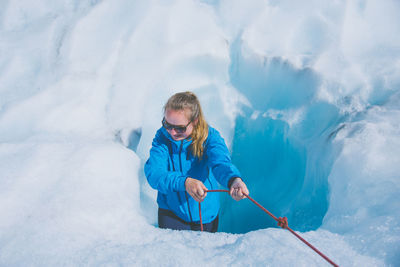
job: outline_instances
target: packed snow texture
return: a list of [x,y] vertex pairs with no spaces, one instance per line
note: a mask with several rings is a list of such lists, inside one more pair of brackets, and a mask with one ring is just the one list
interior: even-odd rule
[[52,1],[5,0],[0,4],[0,266],[114,265],[213,266],[229,265],[276,266],[321,266],[327,263],[287,231],[276,228],[275,223],[247,200],[236,202],[222,194],[220,233],[213,234],[196,232],[164,230],[156,228],[156,192],[148,186],[142,170],[155,132],[161,125],[163,103],[175,92],[192,90],[200,97],[208,123],[220,131],[231,151],[233,161],[240,169],[253,197],[277,216],[287,216],[291,227],[341,266],[400,266],[400,2],[393,0],[324,1],[206,0],[137,1],[119,0],[74,0]]

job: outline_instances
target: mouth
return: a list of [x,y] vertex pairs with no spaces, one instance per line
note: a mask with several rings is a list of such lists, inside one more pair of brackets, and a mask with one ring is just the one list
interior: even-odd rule
[[183,136],[181,135],[174,135],[172,136],[174,140],[175,138],[175,140],[183,138]]

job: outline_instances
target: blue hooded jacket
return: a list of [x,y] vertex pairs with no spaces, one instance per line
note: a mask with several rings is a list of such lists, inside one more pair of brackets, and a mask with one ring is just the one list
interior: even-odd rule
[[[167,130],[162,127],[158,130],[153,140],[149,158],[146,163],[144,169],[147,179],[151,187],[158,190],[157,202],[160,208],[170,210],[176,215],[187,222],[199,223],[199,204],[185,191],[185,181],[187,177],[201,180],[208,190],[218,189],[218,183],[227,188],[231,178],[241,176],[237,168],[232,164],[228,149],[223,139],[217,130],[209,126],[208,137],[204,143],[204,154],[201,160],[193,156],[189,148],[192,141],[189,139],[178,141],[173,140]],[[208,223],[212,221],[217,217],[219,210],[219,194],[215,193],[208,193],[201,206],[203,223]]]

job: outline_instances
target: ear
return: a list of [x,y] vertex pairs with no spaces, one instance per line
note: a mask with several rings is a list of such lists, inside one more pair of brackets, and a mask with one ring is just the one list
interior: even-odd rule
[[197,125],[198,121],[198,118],[196,118],[193,122],[194,125]]

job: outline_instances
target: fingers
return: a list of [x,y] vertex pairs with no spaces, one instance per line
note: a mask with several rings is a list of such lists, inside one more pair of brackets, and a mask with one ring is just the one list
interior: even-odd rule
[[234,200],[238,201],[247,197],[245,196],[249,194],[249,192],[245,183],[239,178],[238,178],[234,180],[230,189],[230,194]]
[[245,196],[242,191],[242,188],[234,188],[233,191],[234,192],[230,195],[237,201],[238,201],[244,198],[245,198]]
[[208,190],[202,182],[198,180],[191,178],[187,178],[186,182],[185,183],[186,190],[192,198],[196,200],[198,202],[202,202],[205,198],[207,196],[207,192],[204,191]]
[[232,185],[229,192],[229,193],[232,197],[235,189],[235,187],[234,189]]
[[204,189],[201,187],[202,188],[197,188],[193,193],[192,197],[198,202],[202,202],[205,198],[207,194],[208,193],[204,191],[208,189]]
[[242,187],[243,193],[244,194],[249,195],[249,191],[245,183],[243,183],[243,189]]

